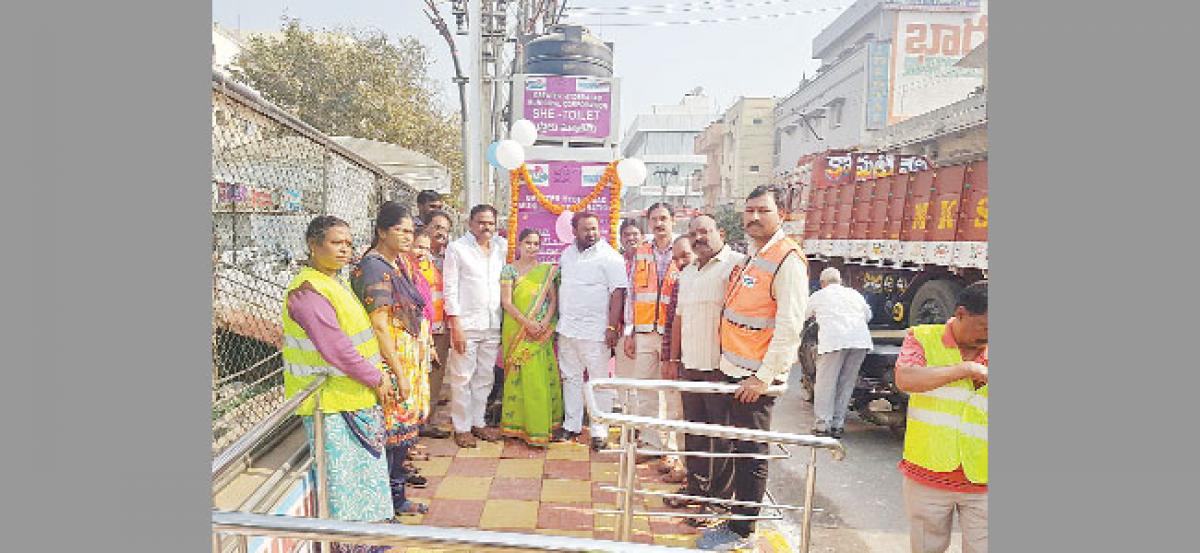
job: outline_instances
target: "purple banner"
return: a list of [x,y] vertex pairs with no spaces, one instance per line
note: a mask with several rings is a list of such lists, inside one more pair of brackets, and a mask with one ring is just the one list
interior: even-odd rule
[[[568,207],[590,194],[604,173],[607,164],[601,162],[553,161],[527,161],[527,166],[533,183],[549,201],[555,204]],[[557,262],[560,253],[569,243],[561,240],[556,231],[557,216],[542,208],[532,191],[522,186],[518,199],[518,233],[526,228],[536,228],[543,239],[538,261]],[[598,216],[602,239],[610,242],[610,205],[611,189],[606,189],[586,208]]]
[[523,117],[535,124],[540,138],[576,138],[605,139],[609,137],[611,117],[611,86],[608,81],[590,77],[554,76],[526,77],[523,106]]

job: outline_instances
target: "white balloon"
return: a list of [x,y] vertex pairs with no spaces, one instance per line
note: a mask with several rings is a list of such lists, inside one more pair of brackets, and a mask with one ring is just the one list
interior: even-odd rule
[[500,141],[495,154],[497,160],[503,168],[510,170],[518,169],[525,161],[525,152],[521,144],[513,140],[504,140]]
[[640,186],[645,180],[647,176],[647,170],[645,165],[641,160],[634,158],[625,158],[618,162],[617,167],[617,172],[623,186]]
[[514,122],[510,130],[510,137],[524,147],[528,147],[533,146],[537,138],[537,131],[536,126],[530,121],[525,119],[521,119]]

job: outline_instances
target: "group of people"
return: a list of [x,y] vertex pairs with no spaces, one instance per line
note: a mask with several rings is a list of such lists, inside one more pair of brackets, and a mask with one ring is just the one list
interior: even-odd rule
[[[335,216],[318,216],[309,223],[305,236],[309,255],[307,263],[286,288],[283,313],[283,348],[285,391],[290,397],[324,374],[328,380],[317,390],[327,457],[330,516],[339,520],[386,521],[396,516],[428,512],[426,505],[406,498],[405,488],[427,484],[411,462],[425,457],[415,447],[419,436],[444,437],[448,434],[427,423],[439,405],[446,341],[438,263],[451,226],[450,216],[440,210],[441,199],[431,192],[420,196],[420,218],[398,203],[388,201],[379,207],[370,245],[362,255],[355,257],[349,224]],[[312,440],[314,404],[311,397],[298,409]],[[350,264],[348,283],[340,274]]]
[[[471,208],[465,234],[450,241],[451,218],[440,210],[441,198],[431,191],[421,192],[416,215],[393,201],[380,206],[369,250],[355,257],[348,224],[332,216],[316,217],[305,232],[310,260],[288,286],[284,312],[285,387],[289,398],[322,374],[329,379],[318,391],[328,460],[330,515],[341,520],[379,521],[426,511],[426,506],[406,498],[405,487],[425,484],[412,462],[423,457],[417,444],[419,437],[451,437],[460,448],[512,437],[534,447],[586,438],[596,451],[608,445],[608,427],[586,411],[584,380],[612,376],[737,384],[732,395],[645,391],[595,391],[596,407],[647,416],[769,430],[775,397],[767,393],[769,385],[785,383],[797,360],[803,322],[810,316],[847,312],[829,301],[809,303],[807,263],[799,245],[782,230],[779,202],[770,188],[761,187],[748,194],[741,220],[750,243],[747,255],[734,250],[711,215],[694,216],[684,234],[675,234],[673,207],[661,202],[647,210],[648,237],[633,220],[620,225],[620,251],[602,240],[599,217],[585,210],[572,216],[574,239],[551,264],[540,260],[542,229],[525,228],[515,237],[515,259],[507,261],[508,240],[497,236],[497,211],[489,204]],[[668,505],[742,516],[706,529],[697,544],[702,550],[746,546],[765,491],[768,471],[766,443],[684,435],[648,430],[635,437],[645,450],[663,454],[639,456],[638,463],[654,462],[666,481],[680,484],[679,495],[736,500],[730,509],[690,499],[667,498]],[[836,352],[822,351],[817,388],[829,388],[832,401],[819,403],[816,433],[840,437],[845,414],[844,383],[857,373],[863,347],[856,336]],[[486,415],[498,366],[504,371],[499,428],[489,426]],[[434,410],[449,402],[452,434],[431,424]],[[742,454],[732,457],[672,456],[680,449]],[[311,440],[313,407],[311,398],[298,409]],[[951,372],[906,380],[929,387]],[[822,285],[837,284],[836,272],[821,274]],[[906,476],[926,466],[914,457]],[[351,263],[349,283],[338,274]],[[450,396],[441,398],[444,379]]]

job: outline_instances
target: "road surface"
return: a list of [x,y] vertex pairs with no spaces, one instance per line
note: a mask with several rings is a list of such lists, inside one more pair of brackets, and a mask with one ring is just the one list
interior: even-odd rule
[[[815,507],[813,518],[812,552],[837,552],[908,553],[908,524],[905,516],[901,491],[902,477],[896,467],[902,455],[903,440],[886,428],[872,425],[851,414],[848,418],[843,442],[847,451],[846,458],[838,463],[825,451],[818,452]],[[768,488],[778,503],[803,505],[804,478],[810,456],[806,448],[796,448],[791,459],[771,462]],[[812,404],[803,400],[798,392],[800,371],[792,371],[788,393],[777,402],[772,415],[772,430],[806,434],[811,432],[813,417]],[[786,532],[799,537],[801,513],[788,511],[788,520],[782,525]],[[956,532],[949,552],[961,553],[959,537]]]

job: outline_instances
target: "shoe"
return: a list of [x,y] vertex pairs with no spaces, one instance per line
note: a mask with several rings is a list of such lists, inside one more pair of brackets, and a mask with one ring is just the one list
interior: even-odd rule
[[661,478],[662,482],[669,483],[682,484],[687,481],[687,470],[680,468],[676,468]]
[[434,439],[444,439],[450,437],[450,432],[432,425],[426,425],[421,428],[418,436]]
[[818,429],[814,428],[812,431],[812,435],[819,437],[831,437],[830,431],[825,429]]
[[605,439],[597,437],[590,440],[591,449],[594,451],[599,451],[606,448],[607,442]]
[[563,442],[572,441],[579,436],[579,432],[573,432],[560,427],[552,433],[551,440],[555,442]]
[[471,432],[474,436],[482,440],[489,442],[496,442],[500,440],[500,437],[494,428],[476,427],[471,429]]
[[[635,454],[635,464],[642,464],[658,462],[661,463],[662,461],[662,457],[646,454]],[[652,469],[655,465],[652,465]]]
[[741,535],[733,531],[726,525],[721,525],[704,531],[702,535],[697,541],[697,548],[703,550],[714,550],[727,551],[749,547],[749,538]]
[[844,428],[833,428],[829,433],[830,437],[837,439],[841,439],[843,436]]
[[[679,509],[694,507],[701,507],[705,505],[704,503],[690,499],[670,497],[663,497],[663,502],[667,507]],[[689,491],[686,486],[683,486],[671,493],[686,495],[700,495]]]
[[427,479],[419,474],[411,474],[406,477],[406,484],[411,487],[421,489],[427,487]]
[[454,440],[456,445],[461,448],[474,448],[478,446],[474,436],[470,432],[454,433]]
[[[685,517],[684,522],[690,526],[698,528],[715,528],[723,523],[720,519],[705,517]],[[725,514],[725,511],[719,508],[720,506],[716,504],[701,504],[694,514]]]
[[428,505],[414,501],[408,500],[401,507],[394,510],[394,515],[398,518],[407,515],[416,515],[428,513]]

